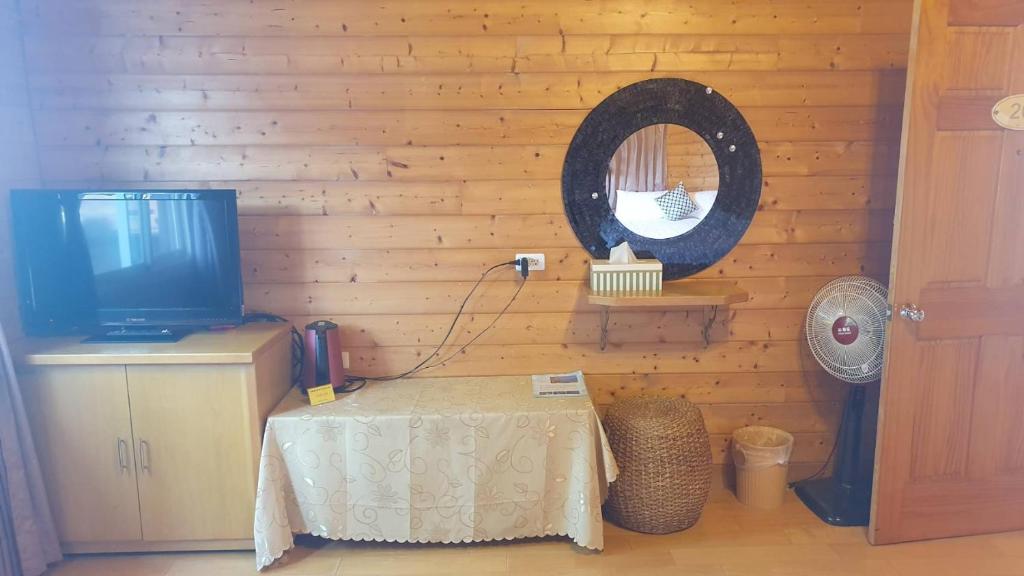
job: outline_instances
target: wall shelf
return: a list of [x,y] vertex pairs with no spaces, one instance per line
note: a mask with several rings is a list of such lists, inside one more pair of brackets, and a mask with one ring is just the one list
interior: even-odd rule
[[643,295],[611,295],[588,292],[588,304],[601,306],[601,351],[607,347],[607,330],[611,308],[703,308],[705,318],[702,334],[706,346],[710,344],[710,330],[717,317],[718,307],[749,301],[749,292],[731,283],[710,281],[684,281],[664,284],[661,294]]

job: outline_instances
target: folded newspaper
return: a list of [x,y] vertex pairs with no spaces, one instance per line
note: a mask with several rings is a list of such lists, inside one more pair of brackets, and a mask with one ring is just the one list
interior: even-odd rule
[[547,397],[581,396],[587,394],[583,375],[581,371],[562,374],[555,374],[533,375],[532,380],[534,396],[538,398]]

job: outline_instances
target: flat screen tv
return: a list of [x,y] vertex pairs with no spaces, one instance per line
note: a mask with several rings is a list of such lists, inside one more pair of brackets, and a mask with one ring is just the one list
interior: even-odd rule
[[243,290],[241,278],[236,200],[234,190],[12,190],[11,200],[16,272],[21,317],[26,333],[38,336],[80,334],[95,335],[100,341],[173,341],[195,328],[240,323],[243,315]]

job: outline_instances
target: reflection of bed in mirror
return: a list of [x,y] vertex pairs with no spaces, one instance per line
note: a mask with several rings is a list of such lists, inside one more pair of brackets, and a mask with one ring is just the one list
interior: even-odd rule
[[687,233],[703,221],[711,209],[718,194],[718,190],[702,191],[690,194],[700,209],[687,217],[679,220],[668,219],[656,200],[670,191],[648,192],[634,192],[619,190],[617,194],[615,217],[628,229],[647,238],[658,239],[668,239]]
[[[648,126],[634,132],[622,142],[609,162],[606,187],[609,205],[615,218],[631,231],[646,238],[660,240],[678,237],[698,226],[710,212],[718,193],[718,165],[711,149],[701,136],[683,126],[662,123]],[[686,189],[703,190],[693,194]]]

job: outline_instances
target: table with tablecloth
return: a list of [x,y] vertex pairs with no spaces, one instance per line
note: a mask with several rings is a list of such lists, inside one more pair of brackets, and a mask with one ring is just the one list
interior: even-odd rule
[[295,389],[273,411],[266,426],[259,473],[254,531],[258,568],[266,567],[293,545],[293,534],[306,533],[333,539],[373,541],[454,543],[563,535],[590,549],[603,549],[601,505],[618,470],[590,397],[534,398],[530,376],[507,377],[427,378],[372,383],[331,403],[314,407]]

